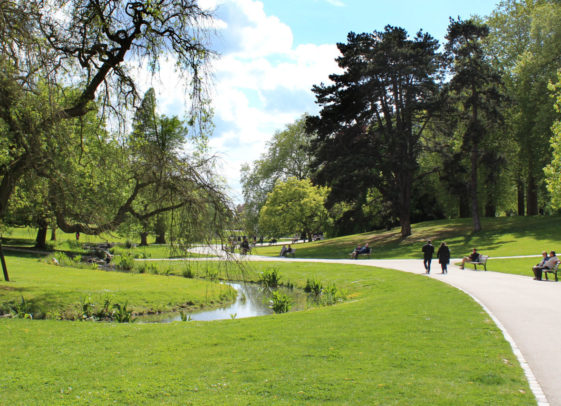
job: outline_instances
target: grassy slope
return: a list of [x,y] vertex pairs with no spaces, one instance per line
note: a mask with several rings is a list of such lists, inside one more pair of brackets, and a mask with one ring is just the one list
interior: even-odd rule
[[[0,404],[55,404],[190,404],[205,405],[228,404],[345,404],[468,405],[491,404],[527,405],[536,404],[516,360],[500,332],[473,301],[453,288],[424,277],[367,267],[324,264],[283,264],[276,264],[284,279],[303,284],[302,278],[314,276],[324,281],[333,281],[347,289],[352,300],[337,306],[267,317],[213,322],[180,322],[164,325],[129,325],[17,320],[0,320],[0,354]],[[271,264],[255,264],[254,272]]]
[[[452,257],[461,257],[469,253],[474,246],[483,253],[493,256],[524,255],[539,255],[544,249],[561,251],[559,236],[561,229],[561,217],[540,217],[482,218],[483,231],[477,234],[473,233],[471,219],[444,220],[420,223],[412,226],[412,236],[402,239],[398,228],[387,231],[378,231],[330,239],[318,242],[294,245],[297,257],[304,258],[349,258],[349,254],[357,244],[369,243],[373,250],[371,258],[421,258],[421,246],[430,238],[437,248],[443,240],[450,246]],[[281,247],[264,247],[253,250],[255,254],[275,256],[279,253]]]

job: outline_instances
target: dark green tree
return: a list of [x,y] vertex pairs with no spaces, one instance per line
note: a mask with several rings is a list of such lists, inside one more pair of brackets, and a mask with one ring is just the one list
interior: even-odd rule
[[419,170],[417,161],[421,148],[420,139],[432,114],[438,106],[436,102],[441,64],[441,56],[438,52],[438,42],[427,33],[420,32],[412,39],[403,28],[387,26],[384,31],[359,34],[349,33],[346,44],[339,43],[338,47],[342,55],[336,61],[344,73],[330,75],[333,84],[327,85],[322,84],[313,88],[318,103],[322,108],[319,115],[308,120],[308,131],[314,134],[312,141],[313,168],[317,182],[331,187],[330,204],[337,202],[349,202],[356,206],[364,203],[369,189],[374,188],[380,192],[384,201],[391,203],[391,215],[399,219],[402,237],[406,237],[411,234],[411,199],[412,187]]
[[451,21],[448,28],[446,50],[449,57],[452,77],[449,83],[450,93],[450,102],[455,101],[458,105],[459,124],[462,135],[462,152],[468,156],[470,161],[469,189],[474,232],[479,232],[481,228],[478,188],[478,170],[482,155],[481,145],[492,132],[490,128],[502,118],[499,109],[503,97],[499,89],[501,85],[501,78],[499,72],[494,69],[484,50],[482,42],[489,33],[489,28],[485,25],[472,20],[463,21],[460,19]]

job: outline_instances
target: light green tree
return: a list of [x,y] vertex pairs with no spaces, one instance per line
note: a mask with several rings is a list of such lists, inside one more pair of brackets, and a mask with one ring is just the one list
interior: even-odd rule
[[259,221],[260,228],[263,232],[275,237],[284,235],[303,234],[311,240],[312,234],[322,232],[329,222],[329,214],[324,204],[330,189],[326,187],[314,186],[309,179],[299,179],[292,177],[283,182],[278,182],[268,196],[265,204],[260,212]]
[[251,165],[243,164],[241,171],[241,181],[243,189],[244,203],[243,213],[246,231],[257,234],[258,230],[259,212],[265,203],[267,196],[273,189],[277,181],[284,181],[291,177],[302,179],[309,177],[310,173],[309,165],[311,160],[308,151],[309,139],[305,127],[306,115],[295,122],[286,126],[284,130],[275,133],[267,146],[267,151]]
[[547,193],[543,179],[543,168],[550,161],[549,142],[555,114],[547,89],[547,84],[555,79],[561,56],[561,2],[554,0],[502,0],[487,21],[491,29],[487,44],[491,59],[503,72],[503,79],[512,105],[505,113],[506,122],[510,125],[509,131],[518,145],[518,156],[511,160],[512,171],[518,192],[518,215],[536,215],[548,200]]
[[[548,189],[551,194],[551,206],[557,209],[561,208],[561,119],[558,115],[558,119],[553,124],[551,129],[553,134],[551,139],[552,155],[551,163],[545,168],[546,180]],[[554,108],[557,113],[561,115],[561,68],[557,74],[557,83],[550,83],[549,88],[554,94],[555,99]]]

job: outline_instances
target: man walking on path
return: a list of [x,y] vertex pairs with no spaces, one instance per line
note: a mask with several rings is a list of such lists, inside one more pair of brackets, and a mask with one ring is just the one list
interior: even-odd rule
[[430,274],[430,267],[432,258],[434,251],[434,247],[429,239],[426,244],[423,246],[422,250],[424,257],[424,266],[427,274]]

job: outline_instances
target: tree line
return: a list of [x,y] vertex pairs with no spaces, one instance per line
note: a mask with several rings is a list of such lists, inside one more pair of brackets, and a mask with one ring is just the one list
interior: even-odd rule
[[[315,186],[329,188],[323,203],[330,214],[320,227],[334,234],[346,234],[400,225],[402,238],[410,235],[412,222],[441,218],[472,217],[474,232],[481,230],[481,216],[553,214],[560,206],[559,167],[559,103],[552,96],[559,96],[558,71],[561,67],[561,2],[550,0],[523,1],[503,0],[487,18],[451,19],[443,47],[428,33],[421,31],[411,37],[403,28],[390,26],[370,33],[349,33],[346,42],[337,44],[340,54],[337,61],[341,73],[330,75],[330,82],[313,87],[319,114],[305,117],[275,135],[262,159],[244,167],[242,173],[246,227],[254,232],[278,234],[267,215],[271,209],[278,184],[291,178],[310,179]],[[277,153],[288,149],[282,145],[289,145],[298,160],[306,163],[305,170],[293,171],[292,156]]]

